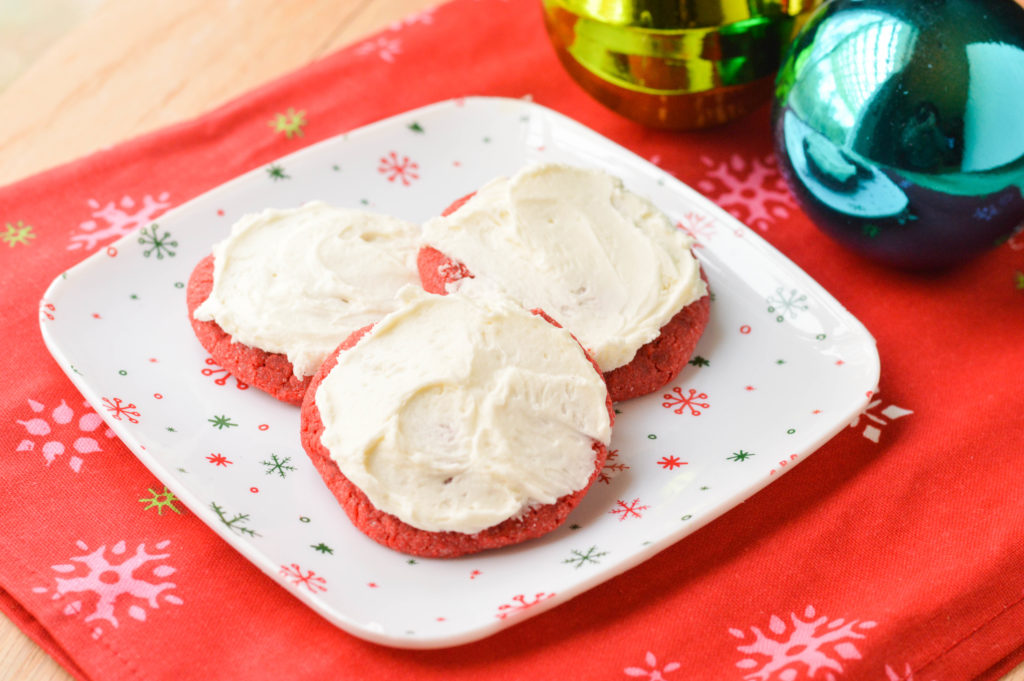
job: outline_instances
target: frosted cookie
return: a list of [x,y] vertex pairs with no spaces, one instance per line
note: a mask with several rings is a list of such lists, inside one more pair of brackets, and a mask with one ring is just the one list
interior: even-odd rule
[[356,527],[379,543],[402,552],[425,557],[451,557],[512,544],[543,535],[559,526],[591,485],[605,462],[613,415],[603,378],[583,349],[565,329],[508,301],[473,299],[464,295],[438,296],[411,289],[403,295],[406,304],[371,328],[354,333],[322,364],[307,393],[301,409],[301,440],[313,463]]
[[424,246],[418,254],[417,264],[423,288],[434,293],[481,290],[497,291],[530,309],[540,308],[566,326],[590,352],[606,377],[613,401],[649,394],[671,380],[688,361],[707,323],[710,308],[706,285],[689,237],[648,201],[626,190],[619,180],[603,172],[555,164],[529,166],[511,178],[497,178],[424,225]]
[[417,283],[415,260],[420,232],[418,226],[392,217],[363,211],[336,208],[318,201],[294,209],[265,211],[244,216],[233,226],[229,237],[214,246],[212,254],[201,261],[191,275],[187,291],[189,317],[198,340],[214,359],[238,378],[286,402],[300,404],[311,379],[322,361],[352,332],[382,318],[398,306],[393,296],[404,286]]

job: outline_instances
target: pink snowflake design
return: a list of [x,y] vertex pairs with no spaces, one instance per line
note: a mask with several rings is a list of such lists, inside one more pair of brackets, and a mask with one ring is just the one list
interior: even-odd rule
[[[48,421],[43,413],[48,408],[42,403],[29,399],[27,402],[31,411],[38,415],[26,420],[15,420],[24,427],[31,439],[22,439],[15,451],[35,451],[38,446],[48,467],[56,458],[65,454],[69,445],[78,454],[88,454],[102,451],[96,438],[85,434],[96,434],[103,424],[102,418],[83,402],[87,410],[76,419],[74,411],[64,400],[50,412]],[[79,472],[84,460],[73,453],[68,459],[68,465],[75,473]],[[114,434],[110,429],[104,427],[103,432],[107,438],[113,438]],[[55,433],[59,430],[63,430],[65,434],[61,437]]]
[[694,389],[689,389],[688,394],[684,395],[680,387],[675,387],[671,389],[674,394],[664,394],[662,399],[667,400],[661,404],[664,408],[673,409],[675,414],[683,414],[687,409],[694,416],[698,416],[702,413],[700,409],[706,409],[710,407],[710,403],[702,401],[708,399],[708,395],[704,392],[699,393]]
[[[842,661],[862,658],[852,640],[865,638],[860,631],[876,627],[876,622],[853,620],[848,622],[843,619],[830,620],[826,615],[818,617],[813,606],[808,605],[802,618],[791,612],[792,631],[782,618],[772,614],[768,627],[773,636],[768,636],[757,627],[751,627],[754,639],[737,647],[739,651],[748,655],[736,663],[737,668],[751,670],[744,678],[760,681],[777,678],[781,681],[794,681],[798,678],[814,679],[820,670],[825,670],[824,680],[833,681],[843,672]],[[746,632],[731,627],[728,632],[737,639],[746,640]]]
[[392,151],[386,156],[381,158],[378,172],[386,176],[389,181],[393,182],[398,178],[404,186],[409,186],[412,181],[420,178],[417,172],[419,165],[404,155],[400,160],[396,152]]
[[598,476],[597,481],[607,484],[611,484],[611,479],[624,470],[629,470],[630,466],[618,460],[619,449],[609,451],[604,464]]
[[91,218],[80,223],[76,232],[72,233],[67,250],[81,249],[92,250],[101,242],[121,237],[143,226],[151,223],[170,206],[169,192],[162,192],[155,198],[146,194],[140,207],[130,196],[125,196],[117,203],[111,201],[102,206],[96,199],[89,199],[87,203],[91,210]]
[[[175,583],[150,581],[147,577],[166,578],[176,571],[174,567],[160,562],[169,557],[170,553],[148,554],[144,543],[137,546],[134,553],[116,562],[127,550],[125,541],[120,541],[108,551],[105,544],[91,552],[84,542],[80,540],[75,544],[85,555],[72,556],[67,563],[53,565],[51,570],[69,577],[56,577],[52,592],[49,587],[37,587],[32,590],[36,593],[52,593],[53,600],[70,597],[63,611],[65,615],[74,616],[91,606],[92,610],[84,618],[85,623],[103,621],[115,628],[120,626],[119,613],[141,622],[147,620],[147,608],[158,609],[161,602],[182,605],[182,599],[168,592],[176,587]],[[167,540],[155,544],[156,550],[163,550],[172,543]],[[92,637],[97,639],[104,631],[98,626],[92,630]]]
[[112,398],[102,397],[103,406],[112,413],[113,418],[119,421],[123,418],[131,423],[136,424],[140,416],[134,403],[125,403],[121,398],[117,397]]
[[871,401],[859,415],[849,425],[853,428],[859,427],[861,418],[862,417],[871,422],[866,424],[862,432],[862,436],[878,444],[882,430],[872,423],[885,427],[890,422],[914,412],[892,404],[881,409],[878,414],[870,413],[883,403],[881,399]]
[[886,674],[887,681],[915,681],[913,671],[909,663],[905,663],[904,667],[904,671],[900,673],[893,669],[890,665],[886,665],[884,669]]
[[369,40],[357,47],[355,53],[361,56],[374,54],[382,60],[388,63],[394,63],[396,55],[402,53],[402,43],[400,39],[395,37],[382,36]]
[[652,652],[648,651],[645,655],[645,660],[646,668],[638,667],[627,667],[622,671],[627,675],[633,677],[643,677],[650,681],[666,681],[664,674],[675,671],[681,667],[680,663],[676,662],[669,662],[663,667],[659,667],[656,657]]
[[639,505],[639,498],[635,498],[627,504],[624,500],[617,500],[616,506],[609,511],[610,514],[614,514],[619,516],[619,522],[623,521],[629,518],[642,518],[642,512],[650,508],[646,505]]
[[554,593],[537,592],[529,601],[523,594],[519,594],[512,597],[511,602],[499,605],[496,615],[497,619],[505,619],[532,607],[543,601],[553,597]]
[[397,31],[405,27],[418,24],[427,25],[433,24],[434,14],[437,8],[430,8],[412,14],[401,20],[393,22],[390,26],[391,31]]
[[[214,380],[214,384],[222,386],[226,384],[228,379],[232,377],[229,371],[218,364],[212,357],[208,357],[205,361],[206,367],[201,370],[202,375],[207,376],[211,376],[223,374]],[[250,387],[235,376],[236,388],[240,390],[245,390]]]
[[734,153],[728,161],[717,163],[707,156],[703,156],[699,159],[706,169],[706,177],[697,183],[697,188],[738,219],[750,226],[765,232],[776,220],[785,219],[791,216],[794,206],[793,200],[778,169],[776,159],[770,154],[760,158],[746,158]]
[[311,570],[305,571],[296,563],[287,566],[283,565],[280,567],[279,574],[284,577],[293,585],[299,587],[304,587],[312,593],[323,592],[327,592],[326,580]]
[[677,228],[681,229],[689,235],[695,242],[695,247],[701,247],[703,242],[710,241],[715,232],[715,223],[713,219],[705,214],[695,211],[688,211],[676,224]]

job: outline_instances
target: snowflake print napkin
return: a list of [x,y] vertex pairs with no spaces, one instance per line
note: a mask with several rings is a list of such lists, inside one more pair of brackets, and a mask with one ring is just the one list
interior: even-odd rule
[[[565,76],[544,33],[540,4],[531,0],[457,0],[397,24],[185,125],[144,137],[0,189],[0,286],[4,338],[0,462],[0,607],[78,679],[315,679],[332,677],[390,679],[727,679],[759,681],[996,679],[1024,657],[1024,506],[1018,501],[1024,426],[1019,377],[1024,375],[1024,242],[1018,237],[954,271],[921,277],[883,269],[848,253],[819,233],[789,197],[772,156],[767,108],[720,129],[676,134],[645,129],[601,108]],[[877,339],[883,374],[863,413],[805,462],[778,461],[772,484],[714,522],[634,568],[555,608],[453,651],[391,649],[358,639],[329,624],[222,541],[120,443],[109,424],[139,418],[139,403],[121,395],[92,406],[78,393],[41,342],[39,324],[62,313],[42,297],[50,282],[88,255],[104,252],[129,233],[152,262],[177,258],[181,243],[159,224],[163,212],[253,168],[263,168],[268,182],[288,182],[291,170],[275,160],[304,146],[427,103],[471,95],[527,98],[570,116],[641,155],[695,188],[759,233],[831,292]],[[746,334],[801,310],[800,293],[786,289],[751,303],[746,328],[713,331]],[[701,419],[718,405],[698,386],[679,382],[665,388],[665,404],[681,419]],[[437,169],[396,149],[374,169],[396,183],[421,181]],[[675,216],[701,247],[723,237],[707,215]],[[634,452],[615,451],[602,475],[602,486],[629,480]],[[643,523],[650,501],[624,495],[610,512],[625,522]],[[258,532],[247,510],[221,505],[218,512],[232,533]],[[585,571],[604,558],[601,547],[579,546],[561,567]],[[322,587],[302,564],[280,566],[296,590]],[[246,387],[212,362],[194,369],[229,391]],[[266,481],[293,474],[294,460],[261,456]],[[523,592],[495,616],[513,617],[547,596]],[[760,460],[757,444],[737,444],[729,465],[745,466]],[[696,452],[662,453],[656,465],[679,473]],[[232,452],[203,453],[210,471],[235,466]],[[111,338],[101,313],[88,318],[90,339]],[[476,570],[450,599],[472,599],[472,585],[489,576]],[[211,414],[211,428],[238,428],[233,414]],[[689,367],[697,373],[717,362],[711,351]],[[756,376],[740,376],[736,390],[756,389]],[[763,370],[787,371],[783,359]]]

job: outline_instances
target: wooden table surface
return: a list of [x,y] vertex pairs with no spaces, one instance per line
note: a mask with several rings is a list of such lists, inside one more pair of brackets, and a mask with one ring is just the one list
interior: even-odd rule
[[[355,41],[411,13],[435,4],[435,0],[180,0],[142,3],[136,0],[109,0],[63,38],[0,94],[0,111],[4,111],[4,125],[0,127],[0,185],[177,121],[191,118],[255,87]],[[6,618],[0,617],[0,681],[70,681],[68,674]],[[1024,681],[1024,664],[1005,677],[1004,681]]]

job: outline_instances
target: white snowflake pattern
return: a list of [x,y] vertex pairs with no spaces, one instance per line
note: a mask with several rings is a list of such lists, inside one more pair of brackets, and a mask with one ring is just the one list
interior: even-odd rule
[[[52,593],[52,600],[69,599],[63,610],[65,615],[74,616],[91,606],[92,610],[83,618],[85,623],[98,622],[92,631],[93,638],[97,638],[104,632],[99,622],[105,622],[115,628],[120,626],[119,614],[124,614],[137,621],[144,622],[147,618],[147,608],[157,610],[161,603],[182,604],[182,598],[168,592],[176,588],[176,584],[167,581],[157,582],[145,579],[148,575],[160,579],[170,576],[177,570],[163,561],[169,557],[170,553],[147,553],[144,543],[137,546],[134,553],[119,562],[113,562],[128,552],[125,541],[119,541],[108,551],[105,544],[90,552],[87,544],[80,540],[75,544],[85,555],[72,556],[67,563],[50,566],[54,572],[72,576],[56,577],[54,587],[37,587],[32,590],[36,593]],[[155,548],[162,551],[170,545],[169,539],[156,543]]]
[[728,161],[717,163],[708,156],[702,156],[700,160],[707,170],[705,178],[697,182],[697,188],[742,222],[761,231],[767,231],[777,220],[790,218],[794,207],[793,200],[778,169],[776,159],[770,154],[763,157],[746,158],[734,153]]
[[809,680],[818,678],[818,672],[824,670],[823,680],[834,681],[843,671],[843,661],[860,659],[861,655],[853,641],[866,638],[861,632],[877,626],[873,621],[834,619],[824,616],[818,616],[813,606],[807,605],[802,617],[790,612],[791,630],[783,618],[772,615],[769,621],[769,636],[758,627],[752,626],[753,641],[746,642],[747,634],[741,630],[730,627],[729,634],[745,642],[736,649],[747,655],[736,663],[736,667],[750,671],[743,678],[753,681],[767,681],[774,678],[783,681],[795,681],[800,678]]
[[394,63],[396,56],[402,52],[402,42],[400,38],[384,36],[379,36],[366,41],[356,48],[355,54],[362,56],[374,54],[382,60],[388,63]]
[[862,417],[871,423],[866,424],[862,433],[863,437],[875,443],[879,442],[882,430],[874,424],[885,426],[892,421],[914,413],[913,411],[891,404],[881,409],[878,415],[871,413],[877,407],[882,404],[882,399],[874,399],[865,408],[850,424],[850,428],[858,428]]
[[117,203],[111,201],[102,206],[96,199],[89,199],[87,203],[91,210],[91,218],[81,222],[71,236],[67,250],[85,249],[92,250],[101,242],[122,237],[145,225],[149,225],[170,206],[169,192],[163,192],[154,197],[148,194],[144,196],[141,207],[130,196],[124,196]]
[[646,668],[632,666],[624,668],[623,672],[627,675],[633,677],[643,677],[650,681],[666,681],[665,674],[675,671],[681,667],[680,663],[676,662],[670,662],[660,668],[656,656],[648,650],[645,655],[645,660]]
[[[15,420],[24,427],[31,439],[23,439],[18,445],[15,451],[41,451],[47,467],[67,452],[69,447],[76,452],[67,458],[68,466],[76,473],[80,471],[84,460],[78,456],[102,451],[99,443],[94,436],[99,434],[99,430],[103,423],[103,419],[83,402],[86,409],[76,420],[74,411],[63,398],[59,405],[50,411],[49,420],[45,417],[46,405],[28,398],[29,409],[36,415],[27,420]],[[108,427],[102,431],[107,438],[113,438],[114,434]],[[62,436],[57,434],[58,429],[67,433]]]

